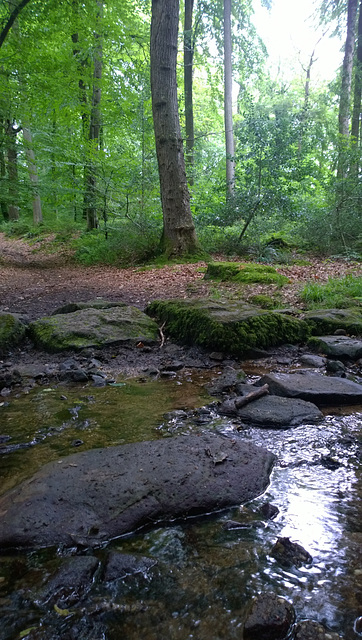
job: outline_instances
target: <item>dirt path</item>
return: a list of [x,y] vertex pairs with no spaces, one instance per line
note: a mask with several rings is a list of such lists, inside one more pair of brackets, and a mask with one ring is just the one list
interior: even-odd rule
[[[85,301],[101,297],[105,299],[121,301],[135,305],[142,309],[151,301],[155,299],[198,297],[210,294],[216,296],[223,288],[228,294],[232,293],[228,285],[217,285],[203,280],[205,263],[174,265],[150,269],[135,268],[123,269],[105,266],[84,267],[73,263],[69,254],[63,251],[51,255],[47,250],[49,243],[46,239],[32,247],[22,240],[7,238],[0,232],[0,311],[20,312],[32,319],[51,313],[55,308],[69,301]],[[289,277],[290,283],[281,290],[283,303],[299,306],[298,294],[301,284],[310,280],[322,282],[331,277],[341,277],[349,273],[362,275],[362,266],[356,263],[351,263],[341,260],[328,261],[313,259],[307,266],[293,265],[277,269]],[[272,294],[275,287],[260,285],[254,285],[243,289],[243,296],[247,298],[251,293],[265,293]]]

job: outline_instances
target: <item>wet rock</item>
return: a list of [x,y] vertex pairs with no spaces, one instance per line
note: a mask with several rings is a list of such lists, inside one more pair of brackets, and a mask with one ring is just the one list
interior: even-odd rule
[[104,580],[107,582],[115,580],[123,580],[127,577],[139,573],[146,575],[149,571],[149,570],[157,564],[157,560],[147,557],[128,554],[124,554],[116,552],[109,553],[109,555],[104,576]]
[[242,382],[246,377],[245,373],[241,370],[237,370],[232,367],[227,366],[224,370],[222,374],[216,378],[206,385],[206,388],[210,395],[214,396],[218,396],[224,393],[228,393],[232,391],[238,383]]
[[295,612],[292,604],[285,599],[272,592],[262,593],[255,597],[251,604],[244,626],[244,639],[247,640],[281,640],[286,638],[295,619]]
[[156,323],[135,307],[117,305],[110,308],[87,308],[69,313],[45,317],[29,324],[29,330],[33,339],[37,345],[48,351],[53,352],[71,349],[76,350],[92,347],[103,347],[109,345],[128,343],[136,344],[141,341],[146,344],[158,340],[158,328]]
[[107,301],[100,298],[92,301],[82,302],[69,302],[57,308],[53,311],[51,315],[66,314],[72,313],[76,311],[92,308],[93,309],[110,309],[116,307],[127,307],[126,303],[119,302],[115,302]]
[[349,405],[358,404],[362,403],[362,385],[356,383],[350,380],[346,379],[324,376],[317,373],[294,373],[290,374],[282,373],[266,374],[257,382],[256,386],[261,386],[268,384],[270,394],[278,396],[301,399],[312,402],[318,406],[334,406],[337,404]]
[[317,348],[328,356],[338,359],[343,359],[357,360],[362,357],[362,340],[345,336],[320,336],[317,338],[312,338],[310,342]]
[[330,470],[335,470],[341,467],[341,462],[330,454],[326,454],[328,455],[322,455],[320,461],[322,465],[326,468]]
[[300,360],[301,364],[312,367],[316,368],[320,368],[324,367],[327,361],[327,358],[321,356],[310,354],[305,354],[300,357]]
[[169,371],[174,371],[172,372],[178,371],[183,369],[185,365],[184,364],[182,361],[178,360],[174,360],[173,362],[168,363],[166,367],[164,368],[167,369]]
[[[316,405],[310,402],[303,400],[273,396],[266,396],[251,402],[245,406],[239,409],[235,409],[235,415],[245,423],[259,427],[270,428],[290,428],[305,423],[316,423],[322,418],[322,414]],[[228,404],[226,409],[230,410],[230,404]],[[222,404],[219,411],[222,412]]]
[[76,556],[66,560],[54,575],[49,579],[44,587],[36,596],[36,600],[42,604],[57,604],[58,607],[64,608],[75,603],[91,589],[94,575],[99,565],[98,559],[92,556]]
[[79,545],[94,546],[144,526],[181,517],[200,515],[245,502],[261,494],[267,487],[275,456],[264,449],[237,437],[232,438],[210,434],[178,437],[81,452],[46,465],[31,478],[0,497],[0,547],[36,547],[51,546],[62,543],[67,546]]
[[264,503],[261,507],[260,511],[261,511],[262,516],[266,519],[274,519],[279,513],[279,509],[277,506],[270,503]]
[[103,376],[95,375],[91,375],[91,378],[93,382],[93,386],[98,387],[102,387],[106,386],[107,382],[105,378]]
[[295,627],[293,635],[293,640],[342,640],[340,636],[336,633],[332,632],[328,630],[321,624],[317,622],[309,620],[305,620],[298,623]]
[[299,543],[291,542],[289,537],[280,537],[272,547],[270,555],[276,559],[282,566],[287,567],[295,566],[297,568],[305,564],[309,564],[313,561],[312,557]]
[[356,619],[354,623],[354,630],[357,634],[362,635],[362,616],[361,616],[357,618]]
[[346,368],[344,364],[340,361],[336,360],[328,360],[326,364],[326,371],[331,374],[336,376],[345,377],[346,375]]

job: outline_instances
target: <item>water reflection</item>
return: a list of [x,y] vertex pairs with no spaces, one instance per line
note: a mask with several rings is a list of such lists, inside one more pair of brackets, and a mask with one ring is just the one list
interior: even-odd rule
[[[240,639],[246,608],[250,599],[260,591],[271,590],[294,602],[298,619],[311,618],[338,632],[346,640],[357,640],[353,622],[361,615],[362,589],[361,549],[362,545],[362,488],[360,450],[362,413],[345,416],[327,415],[321,424],[303,426],[284,431],[243,428],[237,432],[235,423],[218,419],[205,426],[191,422],[182,426],[186,431],[212,429],[250,439],[276,453],[279,458],[266,493],[246,506],[204,518],[177,523],[113,542],[109,547],[95,552],[102,564],[110,550],[141,554],[157,559],[158,565],[153,573],[108,585],[96,580],[90,593],[68,617],[34,606],[33,593],[61,559],[63,553],[39,552],[14,558],[0,557],[0,602],[3,612],[0,640],[15,640],[27,628],[34,626],[33,639],[52,640],[67,637],[139,640],[159,640],[163,638],[209,640],[213,638]],[[181,380],[153,383],[109,390],[43,390],[9,407],[1,430],[12,435],[11,443],[31,443],[36,438],[43,438],[39,444],[1,457],[1,474],[5,483],[17,482],[48,460],[72,452],[71,443],[77,438],[82,439],[86,448],[169,435],[159,429],[163,413],[175,408],[182,409],[203,404],[200,389]],[[313,563],[299,568],[282,568],[269,552],[279,536],[289,537],[303,546],[313,556]],[[278,506],[279,514],[275,520],[264,521],[260,514],[260,506],[268,501]],[[244,529],[228,530],[222,526],[229,519],[236,519],[246,524]],[[331,469],[325,461],[334,462]]]

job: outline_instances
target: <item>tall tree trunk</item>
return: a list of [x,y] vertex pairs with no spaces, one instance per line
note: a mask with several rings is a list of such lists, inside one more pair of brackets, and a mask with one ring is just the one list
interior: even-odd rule
[[356,20],[358,0],[348,0],[347,31],[343,64],[342,71],[342,81],[339,108],[339,123],[340,145],[337,172],[337,178],[341,179],[346,175],[345,158],[345,151],[348,146],[349,140],[350,104],[350,100],[354,52],[355,45],[356,25]]
[[169,257],[195,252],[198,245],[190,207],[190,198],[187,184],[183,149],[178,110],[176,73],[179,9],[179,0],[152,0],[151,39],[150,47],[151,69],[151,86],[153,117],[163,213],[163,234],[160,246]]
[[28,127],[23,127],[23,137],[25,141],[27,159],[28,163],[29,175],[33,193],[33,220],[34,224],[40,224],[43,218],[42,213],[41,201],[39,193],[39,184],[37,167],[35,159],[35,155],[33,147],[33,143],[31,131]]
[[20,129],[13,126],[13,123],[8,120],[6,130],[7,160],[9,185],[8,190],[9,196],[8,217],[9,221],[15,221],[19,219],[18,192],[19,187],[18,180],[18,162],[17,153],[16,136]]
[[193,25],[193,10],[194,0],[185,0],[184,25],[184,85],[185,107],[186,152],[185,156],[186,162],[188,182],[192,186],[194,182],[194,127],[193,104],[193,64],[194,48]]
[[[85,178],[86,183],[85,188],[85,197],[87,224],[87,229],[91,230],[99,227],[97,212],[97,170],[95,160],[101,144],[101,87],[103,56],[103,48],[102,37],[99,32],[94,34],[95,41],[93,67],[93,82],[92,103],[89,128],[89,147],[90,151],[89,158],[86,169]],[[103,0],[97,0],[98,12],[97,18],[100,27],[103,16]]]
[[231,27],[231,6],[232,0],[224,0],[224,112],[225,134],[226,160],[226,174],[227,192],[229,196],[233,196],[235,183],[235,166],[234,155],[235,151],[234,144],[233,121],[232,108],[232,50]]
[[[361,114],[362,84],[362,0],[360,0],[358,17],[357,40],[357,53],[355,65],[354,82],[353,112],[352,117],[351,130],[352,142],[357,150],[361,139],[361,126],[360,122]],[[358,161],[354,161],[352,169],[354,174],[358,176],[359,169],[359,165]]]

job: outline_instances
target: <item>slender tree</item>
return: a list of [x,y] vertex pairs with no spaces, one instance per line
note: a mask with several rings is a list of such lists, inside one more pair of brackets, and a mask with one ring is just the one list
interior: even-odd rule
[[166,255],[173,256],[195,252],[198,244],[190,207],[190,198],[187,184],[183,149],[178,110],[176,73],[179,9],[179,0],[152,0],[151,39],[150,45],[152,105],[157,158],[158,162],[163,219],[163,231],[161,246]]
[[[360,141],[360,132],[361,126],[360,122],[361,114],[362,84],[362,0],[361,0],[359,6],[357,36],[357,54],[355,63],[354,82],[353,110],[351,128],[352,142],[357,148]],[[358,163],[355,163],[354,168],[355,171],[358,175]]]
[[342,71],[342,78],[339,108],[339,123],[340,145],[340,151],[338,161],[337,178],[342,179],[345,173],[344,153],[346,146],[348,146],[350,115],[350,102],[352,79],[353,64],[355,44],[356,26],[356,20],[358,0],[348,0],[347,15],[347,30]]
[[231,25],[231,12],[232,0],[224,0],[224,13],[223,17],[224,21],[224,112],[225,134],[226,160],[226,174],[227,192],[229,196],[233,196],[235,183],[235,164],[234,157],[235,153],[233,125],[232,102],[232,48]]
[[186,156],[186,164],[189,184],[193,186],[194,180],[193,172],[194,168],[194,126],[193,103],[193,64],[194,48],[193,25],[193,10],[194,0],[185,0],[184,23],[184,85],[185,107]]

